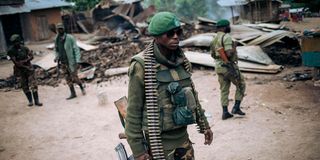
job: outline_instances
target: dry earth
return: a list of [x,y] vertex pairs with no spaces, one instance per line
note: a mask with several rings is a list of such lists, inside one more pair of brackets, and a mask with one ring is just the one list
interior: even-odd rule
[[[221,108],[219,104],[219,90],[216,76],[213,70],[196,70],[193,75],[193,79],[198,90],[202,105],[210,115],[209,120],[214,132],[214,140],[211,146],[203,146],[204,136],[197,133],[194,126],[189,127],[191,140],[194,144],[196,158],[204,160],[315,160],[320,159],[320,112],[319,103],[320,88],[313,87],[311,81],[286,82],[282,80],[282,76],[295,70],[303,70],[307,68],[290,68],[277,75],[251,74],[245,73],[247,85],[247,94],[242,106],[247,115],[242,118],[238,117],[225,121],[221,121]],[[127,94],[127,76],[120,76],[106,82],[98,84],[91,83],[87,85],[87,95],[83,96],[79,94],[78,98],[69,101],[65,100],[69,93],[66,85],[62,84],[55,88],[41,85],[39,91],[44,107],[26,107],[26,100],[21,91],[0,92],[0,126],[1,130],[0,141],[0,160],[89,160],[118,159],[114,147],[120,142],[124,143],[129,151],[126,141],[117,139],[118,133],[123,131],[113,102],[119,98]],[[103,105],[99,104],[98,95],[102,92],[107,93],[107,102]],[[234,87],[232,87],[231,96],[234,92]]]
[[[289,82],[281,80],[285,74],[307,70],[311,68],[299,67],[297,68],[287,68],[279,74],[259,74],[245,73],[247,87],[246,96],[242,104],[243,110],[248,114],[244,117],[236,117],[225,121],[221,121],[221,111],[217,78],[213,70],[195,70],[193,77],[202,105],[209,115],[208,119],[214,132],[214,140],[211,146],[203,146],[204,136],[197,133],[194,126],[189,127],[190,138],[194,144],[196,159],[203,160],[320,160],[320,88],[314,87],[312,81],[303,81]],[[39,93],[44,107],[26,107],[26,99],[21,90],[6,92],[0,91],[0,160],[113,160],[118,158],[114,148],[121,141],[131,153],[125,140],[118,140],[118,133],[123,132],[116,109],[113,104],[115,100],[127,94],[127,85],[128,79],[126,75],[113,78],[109,81],[98,84],[94,82],[87,84],[87,96],[78,95],[76,99],[68,101],[64,99],[70,94],[64,82],[55,88],[47,86],[39,86]],[[310,29],[319,25],[319,19],[305,19],[305,22],[298,24],[288,24],[295,30],[302,31],[306,27]],[[0,61],[0,78],[7,78],[12,72],[12,63],[4,61]],[[108,101],[104,105],[99,104],[98,96],[105,92]],[[229,97],[233,99],[234,86]],[[32,47],[44,48],[37,45]],[[35,60],[42,58],[38,56]],[[315,22],[310,25],[310,21]],[[233,100],[229,104],[232,105]]]

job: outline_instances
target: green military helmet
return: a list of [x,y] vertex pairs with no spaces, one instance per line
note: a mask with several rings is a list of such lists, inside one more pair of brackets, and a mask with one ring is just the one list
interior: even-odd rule
[[230,25],[230,22],[229,21],[225,19],[222,19],[218,21],[216,25],[218,27],[225,27]]
[[18,34],[14,34],[10,37],[10,41],[13,42],[19,42],[21,39],[19,35]]
[[181,26],[180,23],[180,22],[176,16],[176,15],[170,12],[160,12],[156,14],[152,17],[152,18],[150,23],[148,27],[148,32],[152,35],[160,35],[168,31]]
[[57,25],[56,23],[56,29],[64,29],[64,25],[62,23],[58,23]]

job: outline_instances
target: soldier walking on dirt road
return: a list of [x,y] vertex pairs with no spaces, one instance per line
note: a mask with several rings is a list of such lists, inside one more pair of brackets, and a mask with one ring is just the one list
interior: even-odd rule
[[201,106],[191,78],[190,67],[190,63],[186,58],[183,52],[179,47],[179,40],[182,35],[182,30],[179,21],[175,15],[169,12],[159,12],[152,18],[148,28],[149,33],[155,38],[145,50],[132,58],[131,64],[129,69],[128,104],[126,120],[125,132],[127,136],[127,140],[130,146],[135,159],[141,160],[152,159],[177,159],[190,160],[194,159],[194,151],[187,130],[187,126],[191,124],[197,123],[200,133],[204,134],[205,141],[204,144],[210,145],[213,138],[213,134],[209,126],[207,119]]
[[56,57],[54,61],[58,63],[57,65],[60,65],[60,67],[57,67],[62,69],[65,75],[65,78],[70,90],[71,94],[67,99],[68,100],[72,99],[76,97],[77,97],[75,89],[73,83],[74,83],[78,84],[80,88],[83,95],[87,94],[86,93],[83,85],[77,74],[78,66],[79,61],[80,63],[80,51],[76,43],[76,42],[75,38],[71,35],[66,33],[63,24],[60,23],[56,25],[57,31],[58,32],[55,41],[55,45]]
[[42,103],[40,103],[38,93],[38,89],[36,80],[35,75],[35,70],[32,64],[31,63],[32,58],[33,60],[33,56],[31,52],[28,48],[23,45],[22,45],[20,36],[17,34],[15,34],[11,36],[10,41],[14,44],[9,48],[8,52],[8,56],[10,57],[14,64],[14,72],[15,76],[20,77],[20,80],[21,86],[29,102],[28,106],[33,106],[33,102],[32,98],[33,96],[35,106],[42,106]]
[[[238,64],[238,58],[236,50],[236,46],[231,37],[229,33],[231,32],[230,24],[228,20],[221,20],[217,22],[217,28],[218,32],[216,36],[213,40],[211,44],[211,55],[215,60],[215,69],[218,76],[218,80],[220,85],[220,94],[222,109],[223,107],[222,120],[224,120],[233,117],[232,113],[233,114],[244,115],[246,114],[240,110],[240,104],[244,96],[246,86],[245,83],[244,78],[239,69]],[[228,112],[229,96],[229,91],[231,83],[232,83],[236,86],[235,101],[231,114]]]

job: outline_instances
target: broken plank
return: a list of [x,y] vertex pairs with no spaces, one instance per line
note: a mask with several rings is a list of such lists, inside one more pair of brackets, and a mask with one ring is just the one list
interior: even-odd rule
[[[86,44],[78,40],[76,42],[78,47],[86,51],[88,51],[93,50],[98,48],[98,46],[94,46],[92,45]],[[51,44],[50,44],[47,46],[45,47],[48,49],[54,49],[54,43],[53,43]]]
[[86,51],[88,51],[93,50],[98,48],[98,46],[94,46],[92,45],[86,44],[78,40],[77,40],[76,44],[77,42],[77,46],[78,46],[82,49]]
[[81,20],[78,20],[77,23],[82,30],[86,33],[89,34],[90,33],[87,29],[85,25],[82,23],[85,21]]
[[104,75],[107,77],[115,76],[117,75],[126,74],[128,71],[129,67],[122,67],[118,68],[113,68],[105,70]]

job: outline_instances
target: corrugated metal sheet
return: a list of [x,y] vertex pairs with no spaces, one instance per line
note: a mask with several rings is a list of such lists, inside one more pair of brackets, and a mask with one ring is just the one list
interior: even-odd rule
[[22,5],[1,6],[0,7],[0,15],[5,15],[12,14],[29,12],[33,10],[46,9],[51,8],[62,7],[66,7],[71,6],[71,3],[66,2],[62,0],[25,0],[25,3]]
[[30,9],[27,9],[26,6],[22,5],[13,5],[11,6],[0,6],[0,16],[2,15],[6,15],[20,13],[30,12]]
[[246,0],[219,0],[217,3],[221,6],[225,7],[234,6],[244,5],[250,3]]
[[130,4],[142,1],[140,0],[113,0],[116,2],[126,4]]
[[[249,2],[260,1],[258,0],[218,0],[218,2],[217,3],[221,6],[225,7],[236,6],[245,5],[249,3]],[[282,1],[280,0],[273,0],[271,1],[276,1],[280,3],[282,3]]]

